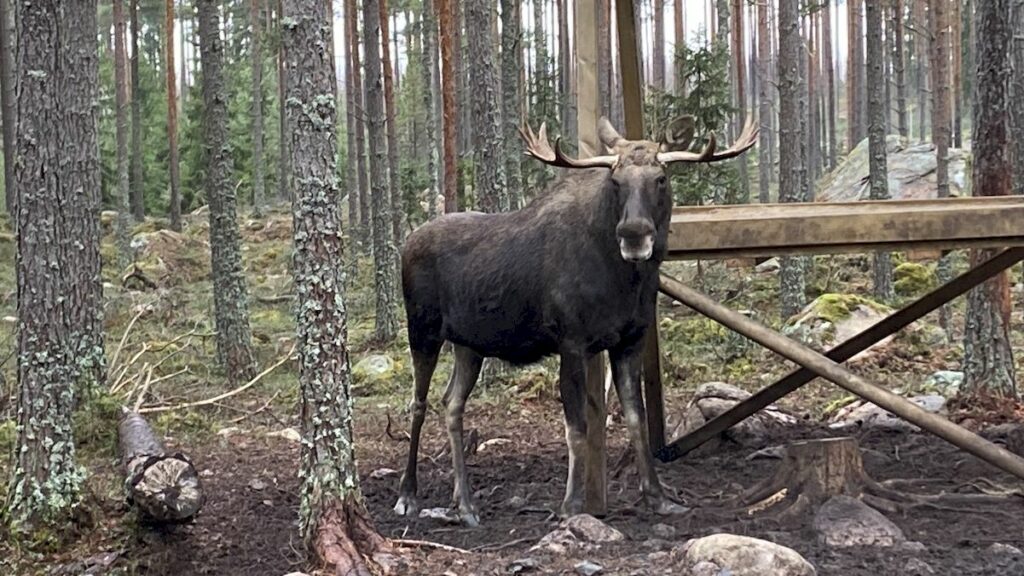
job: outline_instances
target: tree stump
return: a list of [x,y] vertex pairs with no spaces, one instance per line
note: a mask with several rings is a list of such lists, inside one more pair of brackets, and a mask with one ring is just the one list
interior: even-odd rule
[[179,523],[188,521],[198,513],[205,501],[198,475],[190,459],[182,453],[168,453],[146,420],[136,412],[126,410],[118,428],[120,457],[126,475],[125,484],[127,502],[138,509],[145,520],[156,523]]

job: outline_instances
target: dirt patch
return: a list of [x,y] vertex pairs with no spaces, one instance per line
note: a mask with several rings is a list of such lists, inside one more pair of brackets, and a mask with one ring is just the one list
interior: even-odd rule
[[[386,537],[427,540],[476,552],[465,554],[421,548],[408,550],[411,567],[402,574],[504,574],[517,558],[532,557],[540,562],[540,573],[571,574],[575,564],[584,559],[604,566],[604,574],[681,574],[673,547],[691,538],[721,531],[769,539],[797,550],[816,566],[820,575],[877,576],[884,574],[913,574],[923,561],[937,574],[979,575],[1023,573],[1024,563],[1019,557],[987,551],[995,543],[1024,546],[1024,504],[1020,510],[981,508],[968,513],[920,507],[892,519],[920,547],[832,549],[819,544],[811,529],[811,516],[801,517],[786,525],[723,515],[710,508],[699,508],[689,515],[671,518],[656,517],[639,505],[636,478],[630,465],[609,481],[609,514],[605,521],[625,534],[628,540],[551,559],[528,549],[559,523],[552,515],[562,498],[567,464],[558,404],[547,402],[542,406],[488,407],[478,402],[469,406],[466,429],[475,429],[479,441],[505,437],[512,442],[490,444],[468,459],[471,483],[481,510],[482,527],[473,529],[443,524],[435,520],[398,518],[390,511],[397,496],[398,476],[383,469],[402,470],[407,443],[386,433],[386,417],[365,412],[357,425],[362,489],[377,527]],[[156,575],[280,575],[304,566],[296,534],[298,446],[282,439],[264,437],[261,432],[248,432],[192,448],[211,500],[194,524],[162,532],[142,532],[125,552],[140,573]],[[926,491],[950,490],[981,476],[1009,487],[1012,478],[932,437],[921,434],[870,434],[860,436],[866,472],[878,480],[898,478],[930,479]],[[713,450],[700,450],[679,461],[660,467],[662,481],[685,500],[726,499],[771,474],[779,461],[746,458],[754,449],[724,444]],[[425,429],[420,472],[420,497],[423,507],[447,506],[451,496],[450,462],[440,417],[432,413]],[[617,424],[609,430],[610,466],[618,461],[626,447],[624,428]],[[769,443],[829,435],[824,429],[807,427],[769,438]],[[664,528],[654,529],[658,523],[671,526],[675,535],[664,540]]]

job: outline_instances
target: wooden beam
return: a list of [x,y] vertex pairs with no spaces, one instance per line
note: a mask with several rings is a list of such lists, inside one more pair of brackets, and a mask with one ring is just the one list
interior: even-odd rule
[[597,125],[601,107],[598,80],[597,56],[598,50],[597,34],[598,8],[596,0],[576,0],[575,21],[574,25],[576,62],[577,128],[579,157],[590,157],[602,152],[597,133]]
[[707,296],[662,273],[660,284],[660,290],[698,312],[792,361],[833,382],[850,392],[942,438],[987,462],[1024,480],[1024,459],[937,415],[928,412],[910,401],[869,382],[819,353],[800,343],[785,337],[765,326],[716,302]]
[[[826,355],[831,360],[843,362],[947,303],[988,279],[1024,259],[1024,248],[1012,248],[1001,253],[940,287],[830,350]],[[676,460],[735,425],[810,382],[816,377],[815,371],[805,368],[801,368],[788,374],[780,380],[765,388],[688,434],[672,442],[657,453],[657,457],[664,462]]]
[[1013,196],[863,202],[747,205],[676,208],[673,212],[669,240],[669,259],[707,259],[809,254],[864,252],[879,250],[943,250],[1024,245],[1024,197]]
[[633,0],[615,0],[617,27],[619,43],[619,58],[622,81],[624,118],[624,138],[632,140],[643,139],[642,90],[639,68],[639,53],[637,43],[633,4]]
[[648,434],[651,451],[656,455],[665,445],[665,421],[662,376],[661,370],[658,326],[656,318],[646,333],[642,364],[642,370],[644,386],[644,397],[648,429]]

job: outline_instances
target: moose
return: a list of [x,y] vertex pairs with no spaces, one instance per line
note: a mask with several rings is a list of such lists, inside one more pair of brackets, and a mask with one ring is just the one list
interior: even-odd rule
[[640,388],[641,354],[646,330],[655,322],[659,267],[666,255],[673,199],[666,168],[671,164],[716,162],[740,155],[755,143],[758,131],[750,121],[730,148],[718,152],[713,132],[701,151],[689,151],[694,118],[686,116],[672,123],[660,142],[623,139],[604,116],[598,122],[598,136],[607,154],[586,158],[569,158],[557,138],[552,149],[543,123],[536,134],[527,124],[520,129],[527,155],[553,167],[570,169],[520,211],[494,214],[467,212],[445,214],[410,233],[401,254],[402,285],[414,375],[410,450],[394,511],[401,516],[417,512],[417,456],[430,382],[445,340],[451,343],[455,366],[443,398],[454,472],[453,505],[464,525],[477,526],[480,518],[471,497],[464,457],[463,418],[465,404],[476,383],[484,358],[497,358],[515,365],[531,364],[554,354],[560,355],[559,389],[564,411],[569,460],[568,477],[560,514],[566,517],[583,511],[583,463],[586,457],[585,383],[587,362],[593,355],[608,351],[613,381],[633,449],[644,501],[658,514],[677,514],[688,510],[665,497],[652,460]]

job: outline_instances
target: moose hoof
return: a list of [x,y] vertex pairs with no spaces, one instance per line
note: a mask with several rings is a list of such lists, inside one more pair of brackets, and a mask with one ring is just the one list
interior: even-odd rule
[[559,516],[564,519],[577,515],[583,512],[583,502],[579,499],[575,499],[573,500],[563,502],[560,508]]
[[662,499],[655,505],[654,509],[657,514],[666,516],[673,515],[681,515],[689,512],[690,508],[681,505],[666,499]]
[[478,512],[474,510],[459,510],[459,517],[462,524],[468,527],[474,528],[479,527],[480,521]]
[[416,514],[419,509],[419,507],[413,496],[402,495],[398,500],[393,509],[396,514],[400,516],[408,516]]

